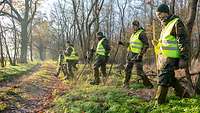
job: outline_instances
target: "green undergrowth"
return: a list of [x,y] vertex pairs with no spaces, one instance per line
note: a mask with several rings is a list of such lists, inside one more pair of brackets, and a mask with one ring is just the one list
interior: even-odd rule
[[200,113],[200,96],[196,96],[191,98],[187,98],[181,99],[175,96],[170,96],[169,98],[168,96],[169,103],[164,104],[159,106],[157,105],[155,105],[148,103],[148,105],[146,105],[146,108],[148,108],[148,112],[153,113]]
[[30,62],[27,64],[19,64],[16,66],[12,66],[10,65],[3,68],[0,68],[0,82],[12,80],[14,78],[24,74],[27,72],[31,71],[32,68],[38,64],[38,62]]
[[[169,91],[167,99],[169,100],[169,103],[162,105],[157,105],[155,104],[155,100],[148,101],[143,99],[137,95],[135,95],[132,92],[129,96],[130,91],[134,91],[138,90],[143,89],[145,88],[143,84],[134,82],[133,81],[130,85],[130,89],[128,90],[121,88],[123,83],[124,75],[120,76],[116,76],[115,72],[111,72],[113,75],[109,77],[109,83],[105,85],[89,85],[88,81],[84,81],[84,79],[80,81],[76,82],[79,84],[74,85],[70,90],[65,92],[62,96],[57,95],[53,102],[54,106],[50,108],[48,112],[63,113],[200,113],[200,96],[196,96],[191,98],[180,99],[176,97],[172,91],[172,90]],[[84,74],[88,74],[92,75],[90,71],[92,71],[91,70],[86,73],[88,71],[85,71],[82,76],[86,76]],[[64,81],[66,85],[70,84],[73,84],[72,81]],[[138,77],[132,75],[132,80],[134,80]],[[157,88],[156,84],[154,84],[154,88]]]
[[57,97],[54,102],[55,104],[54,108],[52,110],[55,112],[74,113],[122,113],[131,113],[136,112],[142,110],[142,108],[141,108],[145,102],[137,97],[135,96],[128,96],[128,94],[124,89],[115,87],[113,86],[105,86],[101,85],[97,86],[94,86],[83,84],[79,88],[77,87],[73,90],[60,97]]
[[[192,97],[193,98],[180,99],[174,96],[170,96],[168,97],[169,103],[160,106],[156,105],[154,100],[148,102],[144,100],[133,95],[129,96],[126,90],[112,86],[101,86],[103,85],[97,86],[83,85],[71,91],[60,97],[57,97],[54,102],[55,105],[50,111],[61,113],[200,113],[200,96]],[[140,85],[131,85],[135,88]]]

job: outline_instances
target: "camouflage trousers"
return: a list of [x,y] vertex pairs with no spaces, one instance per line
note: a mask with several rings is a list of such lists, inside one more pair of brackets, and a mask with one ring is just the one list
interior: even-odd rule
[[100,56],[101,57],[97,57],[93,66],[94,68],[94,76],[95,80],[94,81],[98,83],[100,82],[99,71],[99,67],[101,71],[101,72],[104,78],[105,77],[107,76],[106,71],[106,64],[108,60],[108,57]]
[[65,73],[66,71],[66,75],[67,79],[72,78],[74,78],[74,71],[79,69],[76,67],[76,64],[79,62],[76,60],[68,60],[66,63],[65,69],[66,69]]
[[165,59],[167,60],[162,60],[164,61],[161,68],[159,69],[158,74],[158,85],[161,86],[168,87],[172,86],[175,90],[176,95],[180,97],[183,95],[184,90],[180,83],[179,82],[175,77],[175,69],[178,67],[179,59],[169,58]]
[[126,65],[125,72],[125,76],[124,85],[128,85],[130,80],[133,67],[135,64],[137,76],[141,79],[143,80],[143,84],[146,86],[151,86],[152,88],[152,85],[148,78],[144,72],[143,69],[143,65],[142,61],[134,61],[128,60],[127,64]]
[[65,77],[66,75],[66,73],[65,64],[60,64],[57,69],[57,73],[56,76],[60,76],[59,75],[62,71]]

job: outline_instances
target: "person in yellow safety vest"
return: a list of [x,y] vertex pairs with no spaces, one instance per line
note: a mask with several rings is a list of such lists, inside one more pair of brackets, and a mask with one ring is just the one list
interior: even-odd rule
[[152,42],[154,46],[158,61],[157,60],[158,78],[159,78],[158,83],[158,87],[156,95],[156,103],[158,104],[162,104],[166,102],[166,98],[168,90],[168,89],[171,85],[175,90],[175,92],[176,96],[181,97],[188,97],[189,95],[188,93],[184,91],[184,88],[175,77],[175,69],[180,68],[185,68],[187,65],[188,57],[189,59],[188,50],[190,45],[188,44],[190,43],[188,38],[187,35],[186,29],[183,23],[179,17],[175,15],[170,14],[170,12],[169,8],[166,4],[162,4],[157,8],[156,15],[157,17],[160,21],[162,25],[162,29],[159,40],[158,41],[154,40]]
[[92,85],[99,85],[100,81],[99,72],[99,68],[101,68],[102,76],[103,74],[103,79],[105,79],[107,77],[106,72],[106,65],[108,61],[110,51],[110,47],[109,42],[105,37],[102,32],[98,32],[97,34],[96,32],[96,37],[98,41],[97,48],[96,46],[96,51],[94,50],[91,51],[95,51],[95,62],[93,68],[94,66],[94,80],[89,83]]
[[67,73],[66,79],[69,79],[74,77],[73,68],[75,68],[77,70],[76,64],[78,63],[79,57],[75,49],[73,44],[70,43],[70,41],[67,41],[68,48],[66,49],[65,54],[65,60],[67,64],[67,68],[66,75]]
[[58,63],[57,72],[55,75],[57,78],[59,76],[60,72],[63,72],[64,76],[66,76],[66,73],[64,72],[66,72],[64,64],[64,54],[63,50],[60,50],[59,53]]
[[142,79],[144,86],[149,87],[147,88],[152,88],[153,86],[152,84],[144,72],[143,69],[142,59],[143,55],[147,50],[149,46],[148,41],[148,40],[145,33],[143,28],[141,27],[140,26],[139,21],[135,20],[132,23],[133,30],[133,34],[131,35],[129,43],[119,41],[118,44],[121,45],[126,46],[128,51],[127,58],[127,62],[125,70],[125,75],[124,86],[122,87],[127,88],[129,88],[129,83],[131,76],[131,72],[133,68],[133,65],[137,66],[136,67],[137,76],[141,79]]

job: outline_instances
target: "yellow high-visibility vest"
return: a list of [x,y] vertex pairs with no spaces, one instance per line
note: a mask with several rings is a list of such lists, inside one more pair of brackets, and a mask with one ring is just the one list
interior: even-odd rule
[[175,24],[178,22],[179,18],[176,18],[172,20],[162,29],[158,45],[159,47],[159,53],[161,53],[164,57],[175,58],[180,58],[180,52],[179,50],[177,41],[175,36],[171,35],[171,32]]
[[71,46],[72,50],[71,55],[69,56],[65,56],[65,60],[78,60],[79,58],[74,48],[74,47]]
[[141,40],[139,40],[139,38],[140,34],[145,30],[141,29],[136,32],[137,33],[132,34],[129,42],[130,43],[128,49],[128,51],[130,51],[134,53],[140,53],[143,46],[143,44]]
[[104,38],[102,38],[98,43],[96,50],[96,55],[100,55],[105,56],[105,52],[106,52],[104,47],[103,46],[102,42],[106,39]]

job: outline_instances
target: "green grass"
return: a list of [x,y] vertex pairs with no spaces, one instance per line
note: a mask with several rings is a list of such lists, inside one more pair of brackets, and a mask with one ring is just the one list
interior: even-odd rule
[[[90,85],[84,81],[80,81],[76,86],[71,86],[73,87],[70,91],[66,91],[65,95],[60,96],[58,95],[54,102],[53,102],[55,106],[50,109],[49,108],[49,112],[68,113],[200,113],[200,96],[198,96],[190,98],[180,99],[174,96],[174,93],[170,91],[167,98],[169,101],[169,103],[162,105],[159,106],[155,104],[155,100],[147,101],[143,100],[142,98],[138,97],[135,95],[128,95],[128,91],[122,88],[121,87],[123,80],[122,78],[118,78],[118,79],[113,76],[109,78],[113,80],[117,83],[113,83],[108,85],[104,85],[94,86]],[[132,91],[142,89],[144,88],[144,85],[140,83],[131,83],[130,86],[130,90]],[[67,84],[70,84],[70,81],[68,81]]]
[[83,113],[81,112],[88,113],[133,113],[138,111],[139,109],[141,112],[141,108],[145,102],[137,97],[135,96],[128,96],[128,93],[123,89],[119,87],[111,86],[105,86],[101,85],[97,86],[92,86],[84,83],[80,83],[82,84],[75,87],[71,91],[60,97],[59,96],[54,100],[55,106],[50,110],[55,112],[70,113]]
[[112,86],[97,86],[83,85],[78,88],[77,87],[69,92],[66,92],[66,94],[60,97],[59,96],[55,99],[54,103],[55,105],[50,111],[66,113],[200,113],[200,96],[192,97],[193,98],[180,99],[174,96],[170,96],[168,97],[169,101],[169,103],[160,106],[156,105],[154,101],[153,100],[148,102],[141,99],[135,96],[129,96],[126,91],[126,90]]
[[29,71],[35,66],[39,63],[36,62],[31,62],[27,64],[19,64],[16,66],[12,66],[10,65],[3,68],[0,68],[0,82],[12,80],[12,79],[21,75]]
[[170,96],[169,98],[168,96],[169,102],[169,103],[163,105],[157,106],[152,106],[149,108],[149,112],[152,113],[200,113],[200,96],[197,96],[190,98],[181,99],[174,96]]

